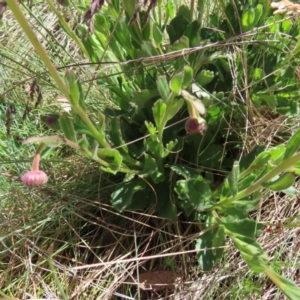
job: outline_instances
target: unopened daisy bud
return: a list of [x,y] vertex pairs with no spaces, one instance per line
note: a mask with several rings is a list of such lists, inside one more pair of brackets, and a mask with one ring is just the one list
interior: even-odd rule
[[30,187],[41,186],[47,183],[48,179],[48,177],[46,173],[42,171],[29,171],[25,173],[22,178],[22,181],[25,185]]
[[200,118],[190,118],[186,121],[185,128],[188,134],[189,133],[195,133],[199,132],[202,133],[205,129],[206,131],[206,124],[205,120],[199,117]]

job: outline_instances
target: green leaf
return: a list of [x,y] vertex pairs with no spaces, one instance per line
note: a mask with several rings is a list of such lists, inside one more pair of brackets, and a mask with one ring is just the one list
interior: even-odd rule
[[61,116],[59,120],[60,127],[62,131],[63,131],[66,138],[76,143],[77,141],[76,136],[76,132],[75,132],[73,123],[69,118],[65,116]]
[[160,140],[156,137],[154,138],[149,138],[146,143],[146,146],[148,150],[152,153],[157,160],[158,161],[156,162],[161,161],[164,151],[164,148]]
[[106,132],[105,131],[105,117],[100,111],[98,114],[98,122],[99,120],[98,126],[97,126],[102,133]]
[[177,181],[175,190],[178,195],[180,199],[188,199],[194,208],[200,211],[206,210],[212,207],[214,204],[212,196],[212,192],[208,184],[203,181],[202,177],[199,176],[197,179],[193,179],[181,180]]
[[[114,31],[114,35],[113,35],[120,45],[122,45],[128,54],[131,54],[133,46],[132,48],[132,46],[130,33],[128,29],[128,26],[125,20],[125,18],[121,18],[117,23],[116,26],[116,30]],[[113,47],[118,47],[119,45],[117,44]],[[115,51],[114,51],[115,53],[117,52]],[[98,15],[97,13],[96,16]]]
[[282,144],[268,150],[271,156],[271,161],[276,164],[280,163],[281,162],[286,148],[284,148],[286,147]]
[[201,181],[202,177],[200,174],[201,171],[202,173],[202,170],[197,170],[193,168],[187,167],[189,166],[183,165],[178,164],[176,165],[171,165],[170,168],[177,174],[182,176],[186,179],[190,179],[192,178],[197,179],[198,177]]
[[108,149],[100,148],[102,149],[98,149],[97,153],[99,157],[107,158],[105,159],[108,160],[110,159],[109,163],[112,165],[112,169],[116,170],[120,168],[118,167],[122,164],[123,158],[117,149]]
[[172,203],[169,197],[168,197],[164,199],[164,203],[163,204],[159,209],[158,213],[160,217],[164,218],[174,221],[178,220],[177,219],[177,210],[176,206]]
[[166,13],[167,20],[168,19],[173,19],[175,16],[176,9],[174,3],[172,2],[167,2],[165,7]]
[[187,66],[185,66],[184,69],[184,73],[183,77],[182,88],[185,89],[191,84],[193,77],[193,69],[191,67]]
[[107,30],[109,27],[110,26],[107,20],[106,16],[105,16],[101,14],[95,14],[93,17],[94,22],[94,26],[95,30],[96,30],[103,33],[108,34]]
[[263,272],[265,268],[265,264],[264,260],[261,259],[259,255],[250,255],[246,253],[241,251],[241,255],[242,257],[248,265],[251,270],[257,272]]
[[[173,44],[165,46],[168,53],[175,51],[177,51],[188,48],[189,46],[189,41],[187,37],[185,36],[181,36],[178,40],[173,43]],[[178,67],[179,66],[181,66],[181,64],[177,64],[177,69],[181,69],[185,64],[187,62],[183,60],[178,59],[180,60],[176,61],[182,62],[182,66],[183,65],[182,67]]]
[[[224,246],[224,239],[222,244],[222,233],[218,228],[214,228],[212,229],[207,231],[203,234],[196,241],[196,247],[198,259],[198,261],[203,271],[210,271],[213,267],[217,261],[221,259],[225,248],[221,247]],[[218,246],[214,246],[214,244],[216,245]]]
[[145,22],[145,17],[146,13],[145,11],[141,11],[140,14],[141,25],[142,29],[142,33],[144,41],[148,41],[150,39],[151,31],[151,27],[150,22]]
[[276,112],[282,115],[288,116],[297,114],[298,110],[298,102],[296,101],[287,101],[287,99],[278,99],[278,105],[276,108]]
[[176,17],[172,19],[169,25],[167,25],[166,29],[170,39],[171,44],[174,44],[183,34],[189,22],[188,21],[183,15],[177,15]]
[[227,206],[226,206],[224,210],[224,214],[226,214],[226,217],[222,217],[222,222],[234,222],[239,219],[243,219],[247,218],[248,214],[249,213],[245,212],[241,209],[237,208],[233,205]]
[[254,160],[250,166],[251,167],[258,167],[260,168],[265,166],[269,161],[271,157],[271,154],[267,152],[263,152],[259,154]]
[[263,100],[268,106],[274,110],[276,109],[278,103],[277,102],[277,98],[275,96],[271,95],[262,94],[258,94],[259,98]]
[[170,142],[166,144],[165,150],[163,156],[163,158],[169,155],[170,152],[175,148],[178,143],[178,142],[177,138],[175,141],[170,141]]
[[277,179],[276,180],[261,184],[264,186],[272,190],[273,191],[281,191],[290,187],[294,184],[295,180],[295,174],[290,172],[286,172]]
[[[127,155],[128,153],[128,148],[125,142],[122,137],[120,126],[120,122],[119,118],[116,117],[111,119],[110,128],[110,138],[114,147],[118,147],[119,152],[122,153],[124,154],[122,155]],[[121,146],[123,147],[120,147]]]
[[125,1],[123,4],[124,7],[126,12],[129,15],[130,19],[133,15],[135,11],[135,2],[133,1]]
[[77,84],[79,91],[79,103],[78,103],[83,110],[86,111],[86,106],[84,100],[84,94],[83,92],[81,83],[78,81],[77,80]]
[[282,192],[286,194],[287,195],[294,196],[298,195],[298,190],[294,187],[292,186],[288,188],[281,191]]
[[206,112],[206,116],[207,124],[210,125],[214,124],[215,123],[219,120],[221,120],[222,116],[223,116],[223,112],[219,107],[215,106],[208,108]]
[[89,150],[90,145],[88,139],[87,140],[85,133],[79,141],[78,140],[78,145],[82,148],[88,150]]
[[192,13],[187,5],[182,5],[178,8],[177,15],[182,15],[184,16],[186,20],[191,21],[192,19]]
[[[174,189],[177,194],[179,199],[184,200],[189,199],[187,198],[186,187],[186,180],[179,180],[176,182],[176,186],[175,189]],[[190,201],[189,203],[191,204]]]
[[137,52],[137,58],[147,57],[156,56],[160,54],[154,45],[149,41],[143,41],[141,45],[141,50]]
[[166,112],[167,106],[163,101],[164,100],[160,99],[154,103],[152,110],[153,110],[153,114],[156,126],[160,132],[161,128],[161,124],[163,120],[164,116]]
[[198,43],[199,37],[198,33],[200,29],[201,25],[199,21],[195,20],[188,24],[188,25],[184,33],[184,35],[188,37],[189,41],[189,47],[193,47],[197,45]]
[[265,147],[263,146],[255,146],[247,155],[243,156],[241,160],[240,161],[240,170],[241,172],[247,170],[245,169],[249,168],[252,163],[253,163],[260,153],[262,153],[265,149]]
[[156,131],[156,127],[150,122],[145,121],[145,125],[148,130],[149,134],[154,137],[156,138],[157,136]]
[[300,130],[298,130],[291,138],[288,142],[286,148],[283,158],[283,160],[285,160],[289,158],[295,154],[299,149],[300,145]]
[[232,196],[235,197],[238,191],[238,187],[239,171],[239,163],[235,161],[231,172],[229,176],[228,177],[228,181],[230,188]]
[[242,26],[243,32],[245,32],[253,29],[255,25],[255,12],[253,8],[250,8],[245,11],[242,16]]
[[262,231],[264,226],[261,224],[255,221],[247,218],[242,220],[238,220],[234,222],[223,222],[222,220],[222,223],[226,229],[235,234],[238,234],[252,238],[254,238],[259,235]]
[[291,20],[287,19],[289,20],[285,20],[281,22],[281,25],[283,32],[288,33],[292,26],[293,25]]
[[153,26],[153,37],[155,41],[157,44],[161,44],[163,39],[163,33],[160,27],[157,23],[154,23]]
[[79,103],[80,93],[78,81],[77,77],[74,72],[70,69],[67,69],[65,75],[65,79],[69,93],[71,104],[75,106]]
[[253,79],[255,80],[259,80],[263,78],[264,73],[262,69],[260,68],[255,68],[253,72]]
[[188,200],[180,200],[182,201],[178,201],[178,204],[180,208],[182,208],[186,216],[189,217],[195,210],[193,206],[192,206]]
[[180,94],[181,89],[183,81],[184,75],[184,73],[182,72],[175,74],[171,80],[170,83],[170,88],[174,93],[179,94]]
[[138,110],[140,110],[146,105],[148,101],[160,95],[159,94],[157,90],[158,89],[145,89],[147,90],[137,91],[133,91],[131,95],[130,102],[135,104],[137,106]]
[[170,92],[170,91],[167,79],[166,80],[166,76],[158,76],[156,84],[160,95],[164,102],[165,101],[168,99]]
[[167,108],[166,115],[166,121],[168,121],[174,117],[182,106],[183,106],[184,102],[184,100],[183,99],[179,99],[175,98],[172,102],[173,103],[169,103]]
[[165,174],[163,166],[160,163],[158,166],[158,170],[151,173],[151,178],[155,184],[163,182],[165,179]]
[[[212,247],[215,248],[221,247],[224,246],[225,242],[225,231],[223,226],[219,226],[217,229],[217,230],[213,238]],[[214,249],[213,251],[215,251]]]
[[273,281],[273,282],[285,295],[288,299],[292,300],[296,300],[300,299],[300,290],[298,286],[292,282],[278,274],[272,270],[266,267],[265,266],[264,272],[269,278],[269,279]]
[[[111,202],[115,209],[116,209],[120,212],[121,212],[125,209],[131,204],[133,196],[137,191],[142,190],[145,188],[146,184],[144,181],[140,180],[132,180],[132,181],[124,183],[119,184],[116,186],[116,190],[112,193],[111,198]],[[143,201],[143,199],[140,200]]]
[[266,262],[268,258],[267,254],[263,251],[259,243],[258,243],[252,238],[245,236],[237,234],[233,234],[227,230],[225,232],[228,234],[233,241],[235,245],[241,253],[241,254],[243,258],[251,269],[254,271],[260,272],[264,271],[265,265]]
[[146,153],[144,153],[144,167],[140,174],[140,176],[147,176],[152,174],[152,173],[157,171],[157,164],[155,159],[151,156]]
[[262,4],[258,4],[254,9],[255,17],[254,24],[253,22],[253,27],[257,26],[260,20],[263,13],[263,6]]
[[234,202],[233,206],[237,209],[239,209],[244,212],[249,212],[255,210],[259,203],[261,202],[261,198],[259,197],[255,198],[257,199],[251,200],[250,199],[244,200],[239,200]]
[[196,82],[200,84],[203,87],[211,82],[214,78],[214,76],[215,76],[213,71],[205,70],[201,70],[199,74],[196,77]]

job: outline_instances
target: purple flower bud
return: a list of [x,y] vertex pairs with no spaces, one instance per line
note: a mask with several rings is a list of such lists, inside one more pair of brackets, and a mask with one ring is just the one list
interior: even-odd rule
[[69,6],[70,2],[69,0],[57,0],[58,4],[65,6]]
[[53,124],[58,122],[57,117],[53,115],[49,115],[46,120],[46,124],[51,127],[52,124],[53,126]]
[[189,133],[194,133],[198,132],[202,133],[205,129],[206,131],[206,124],[204,119],[200,118],[190,118],[186,121],[185,128],[188,134]]
[[42,171],[28,171],[23,175],[22,180],[22,182],[27,186],[32,187],[37,186],[41,186],[47,183],[48,179],[48,177],[46,173]]
[[43,120],[49,128],[56,130],[59,130],[60,129],[59,120],[59,116],[54,114],[51,114],[46,117],[44,117],[44,120]]

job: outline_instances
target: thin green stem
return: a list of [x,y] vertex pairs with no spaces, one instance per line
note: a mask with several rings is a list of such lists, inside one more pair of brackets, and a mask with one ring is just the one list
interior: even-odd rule
[[[259,169],[257,166],[252,166],[250,167],[241,173],[240,172],[239,179],[240,180],[242,179],[256,170]],[[263,167],[266,165],[261,166]]]
[[[107,168],[111,168],[111,164],[102,159],[97,156],[93,155],[93,153],[81,147],[77,144],[69,140],[64,138],[65,139],[62,139],[65,144],[74,149],[78,151],[85,156],[97,162],[102,166],[106,167]],[[119,170],[120,172],[127,173],[132,173],[132,170],[128,169],[129,168],[120,167]]]
[[33,46],[35,50],[38,54],[48,70],[50,74],[54,80],[57,84],[62,93],[69,99],[69,94],[67,89],[58,72],[57,71],[49,58],[47,53],[37,38],[34,32],[30,26],[21,10],[17,0],[7,0],[6,2],[13,13],[16,19]]
[[244,190],[240,192],[234,197],[230,197],[227,199],[221,202],[216,205],[217,207],[221,206],[223,207],[247,196],[257,191],[262,188],[262,184],[271,180],[276,176],[288,169],[295,164],[300,161],[300,153],[297,153],[297,154],[289,158],[282,162],[277,166],[249,187]]
[[[53,65],[46,51],[41,44],[37,38],[34,32],[30,26],[21,10],[19,5],[16,0],[7,0],[7,3],[12,11],[14,15],[17,20],[30,41],[43,62],[62,93],[68,100],[71,104],[69,92],[66,86],[61,78],[59,74]],[[100,144],[102,146],[106,148],[110,148],[110,145],[106,142],[104,137],[95,127],[87,115],[78,104],[77,106],[71,105],[76,112],[82,119],[88,127]]]
[[62,25],[62,26],[67,33],[75,42],[76,43],[87,58],[90,58],[89,54],[79,38],[78,37],[73,31],[70,27],[68,23],[66,22],[64,18],[56,8],[51,0],[46,0],[48,4],[51,9],[56,15]]

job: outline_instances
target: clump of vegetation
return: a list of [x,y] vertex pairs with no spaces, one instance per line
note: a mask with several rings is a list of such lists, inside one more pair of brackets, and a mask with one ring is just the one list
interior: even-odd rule
[[[62,275],[56,274],[52,254],[45,260],[36,259],[39,267],[47,262],[53,276],[47,284],[54,282],[63,297],[68,298],[63,284],[78,270],[115,265],[113,275],[107,270],[105,281],[97,277],[98,284],[111,287],[101,295],[108,297],[109,291],[117,295],[120,284],[132,276],[134,264],[121,281],[117,275],[124,271],[122,264],[116,265],[120,253],[114,249],[111,261],[109,247],[102,250],[103,244],[122,245],[122,251],[132,253],[141,247],[145,253],[153,249],[163,250],[164,242],[155,248],[151,239],[138,235],[139,229],[123,231],[127,219],[133,223],[136,215],[143,228],[162,228],[159,232],[165,236],[174,231],[173,226],[179,226],[180,240],[165,237],[167,247],[174,249],[173,243],[180,243],[180,251],[194,251],[201,271],[211,271],[222,258],[229,238],[251,271],[265,274],[289,299],[298,299],[300,294],[297,286],[270,267],[268,256],[257,239],[266,225],[251,214],[271,192],[293,196],[298,193],[295,187],[296,175],[300,173],[299,131],[278,129],[276,135],[279,140],[278,146],[258,143],[270,133],[262,125],[278,120],[287,120],[298,114],[298,93],[297,65],[299,21],[273,12],[268,0],[244,1],[219,1],[220,9],[207,12],[203,1],[177,6],[171,1],[165,4],[161,1],[129,1],[92,1],[91,7],[84,1],[78,1],[69,6],[69,1],[59,1],[63,6],[56,7],[51,0],[47,0],[48,9],[58,18],[60,27],[68,36],[76,50],[88,63],[74,65],[70,56],[62,67],[54,67],[44,46],[36,38],[31,26],[15,1],[7,1],[8,6],[51,76],[52,82],[37,78],[31,86],[31,99],[36,91],[38,105],[41,101],[40,85],[45,84],[57,89],[69,102],[71,110],[49,111],[42,118],[51,130],[50,134],[26,139],[25,144],[40,143],[36,155],[47,156],[62,148],[70,147],[79,155],[95,163],[90,165],[102,171],[101,188],[105,201],[100,204],[89,199],[85,205],[77,203],[55,203],[63,212],[50,226],[52,230],[61,226],[65,230],[57,233],[56,240],[63,240],[71,231],[77,233],[68,242],[72,247],[59,249],[62,257],[75,257],[76,266],[66,259]],[[31,186],[42,185],[48,181],[45,176],[37,182],[25,176],[22,181]],[[83,22],[74,25],[66,21],[68,12],[83,18]],[[159,273],[169,284],[180,276]],[[166,265],[176,274],[175,262],[170,260]],[[89,290],[89,298],[93,293],[102,294],[94,287]],[[134,288],[128,288],[122,293],[134,295]],[[79,253],[86,253],[87,262],[78,257]],[[84,237],[87,231],[91,244],[87,244]],[[181,238],[184,232],[190,234],[188,239]],[[76,246],[79,240],[86,250]],[[96,242],[99,227],[101,240]],[[82,71],[83,66],[88,66],[90,71]],[[109,228],[115,223],[119,225],[116,229]],[[154,278],[153,273],[143,277]],[[32,171],[40,172],[35,166]],[[47,226],[44,218],[41,224]],[[99,222],[97,215],[104,220]]]

